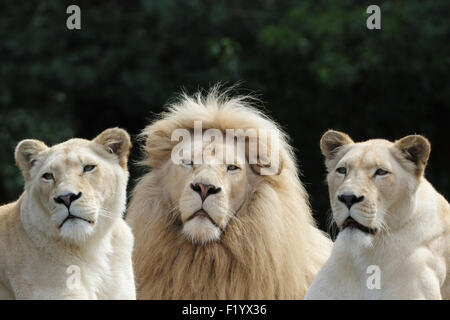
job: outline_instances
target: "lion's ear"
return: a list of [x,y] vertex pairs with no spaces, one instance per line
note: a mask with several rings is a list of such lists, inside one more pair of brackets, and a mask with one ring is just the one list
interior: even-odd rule
[[119,163],[123,168],[127,168],[127,162],[129,153],[132,146],[129,134],[125,130],[118,128],[111,128],[107,129],[97,136],[97,137],[92,141],[103,146],[107,152],[115,155],[119,158]]
[[24,176],[25,180],[29,180],[30,176],[29,172],[33,166],[36,160],[37,155],[48,148],[44,143],[38,140],[28,139],[21,141],[17,146],[15,150],[15,159],[16,163],[22,172],[23,176]]
[[354,142],[347,134],[337,131],[333,130],[329,130],[324,133],[320,141],[320,146],[322,154],[325,156],[326,160],[330,160],[333,159],[340,147],[349,144],[353,144]]
[[[283,167],[283,153],[280,148],[279,132],[272,132],[273,136],[269,136],[271,138],[260,136],[256,139],[246,138],[246,157],[252,171],[257,174],[263,176],[276,176],[281,174]],[[256,149],[254,144],[257,144]],[[252,148],[252,143],[254,143]]]
[[418,176],[422,175],[427,164],[428,160],[431,150],[431,146],[428,140],[424,137],[420,135],[409,135],[395,142],[395,147],[401,151],[404,158],[412,162],[415,166],[415,172]]
[[259,175],[279,175],[282,171],[282,163],[281,159],[277,161],[259,161],[255,164],[250,164],[252,171]]

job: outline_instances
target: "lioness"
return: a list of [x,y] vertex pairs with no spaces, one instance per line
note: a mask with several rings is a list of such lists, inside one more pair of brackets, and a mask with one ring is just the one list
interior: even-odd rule
[[348,135],[335,131],[328,131],[323,136],[320,144],[322,152],[326,159],[330,199],[334,219],[340,230],[330,258],[316,277],[307,294],[307,298],[314,299],[450,299],[450,208],[448,203],[423,176],[430,152],[430,145],[427,139],[419,135],[407,136],[393,143],[386,140],[377,139],[355,144]]
[[130,229],[122,218],[126,202],[126,187],[128,178],[127,163],[128,154],[131,146],[129,135],[122,129],[115,128],[106,130],[93,140],[73,139],[49,148],[43,142],[35,140],[24,140],[18,144],[15,153],[15,159],[25,178],[25,190],[18,201],[0,207],[0,299],[135,299],[135,289],[131,258],[133,243],[133,237]]

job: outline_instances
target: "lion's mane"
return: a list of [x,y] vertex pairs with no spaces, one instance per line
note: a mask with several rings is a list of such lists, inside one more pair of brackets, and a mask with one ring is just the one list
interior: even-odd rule
[[219,242],[213,242],[205,245],[193,244],[181,235],[180,222],[161,193],[165,175],[162,165],[169,160],[174,143],[170,139],[172,131],[178,128],[193,129],[194,120],[202,120],[203,130],[214,128],[221,130],[230,129],[278,129],[277,125],[254,107],[248,97],[229,97],[227,93],[219,93],[217,87],[204,96],[199,93],[192,97],[184,95],[156,120],[143,130],[143,134],[146,138],[145,151],[147,156],[143,162],[151,170],[140,179],[133,192],[128,213],[128,221],[134,230],[136,242],[134,260],[139,299],[301,299],[318,271],[329,255],[331,243],[315,226],[309,205],[306,192],[299,179],[294,153],[283,133],[279,135],[281,170],[278,175],[261,176],[260,182],[253,186],[246,205],[228,225]]

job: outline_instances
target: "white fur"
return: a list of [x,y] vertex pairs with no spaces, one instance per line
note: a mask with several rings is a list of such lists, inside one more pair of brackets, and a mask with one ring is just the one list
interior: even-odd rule
[[[128,171],[119,164],[119,160],[110,154],[97,143],[79,139],[74,139],[50,148],[42,148],[33,155],[36,161],[28,172],[27,165],[21,157],[24,147],[19,145],[16,157],[26,179],[25,191],[17,202],[0,207],[0,299],[136,299],[131,257],[134,239],[131,230],[122,218],[125,208]],[[70,191],[82,191],[83,195],[70,206],[71,213],[90,220],[92,224],[81,220],[69,220],[59,228],[69,211],[64,205],[55,203],[53,197]],[[97,172],[83,173],[83,163],[95,163]],[[55,181],[48,182],[42,179],[42,173],[50,171],[55,172]],[[79,270],[80,283],[73,281],[79,273],[73,274]]]
[[[227,165],[236,165],[239,169],[228,170],[226,164],[208,156],[203,162],[186,165],[187,161],[175,162],[172,156],[178,142],[171,141],[172,133],[180,129],[195,130],[195,123],[201,119],[203,130],[217,129],[224,133],[229,129],[240,131],[251,129],[277,130],[277,125],[260,112],[254,109],[246,98],[229,96],[214,89],[205,96],[198,94],[193,97],[185,96],[144,130],[146,158],[141,162],[152,169],[136,185],[129,206],[127,219],[136,235],[135,269],[138,281],[138,299],[302,299],[315,274],[329,255],[331,242],[315,227],[308,204],[306,192],[299,179],[292,149],[282,133],[278,136],[280,167],[278,173],[271,175],[261,174],[263,163],[250,163],[247,147],[240,164],[237,157]],[[222,190],[209,195],[202,204],[202,198],[190,184],[214,185]],[[227,142],[216,138],[212,144],[220,151]],[[214,223],[205,216],[196,216],[202,207]],[[203,141],[194,152],[201,152],[208,142]],[[266,140],[261,143],[268,149],[274,145]],[[224,153],[235,148],[233,143]]]
[[[370,140],[363,143],[351,143],[341,148],[335,159],[327,159],[329,189],[334,218],[340,228],[348,214],[364,225],[379,229],[377,235],[369,235],[357,229],[346,228],[339,233],[330,257],[314,280],[306,295],[308,299],[450,299],[450,281],[448,276],[450,265],[450,211],[448,203],[421,174],[416,174],[410,163],[404,161],[403,156],[393,143],[383,140]],[[348,210],[336,197],[343,192],[365,195],[365,200],[353,206]],[[381,280],[379,289],[367,287],[367,281],[374,273],[368,273],[368,268],[374,265],[379,267]],[[381,166],[387,167],[391,173],[385,177],[373,176],[374,169]],[[346,165],[350,170],[345,178],[336,174],[335,169]]]

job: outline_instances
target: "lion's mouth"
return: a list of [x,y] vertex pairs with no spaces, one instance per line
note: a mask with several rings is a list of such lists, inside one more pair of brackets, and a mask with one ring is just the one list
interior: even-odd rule
[[359,223],[351,217],[349,216],[344,222],[342,226],[342,230],[343,230],[348,227],[353,228],[359,229],[361,231],[368,234],[374,235],[377,233],[377,229],[375,228],[370,228],[363,225]]
[[201,209],[197,211],[188,218],[186,222],[191,220],[195,218],[206,219],[207,219],[215,226],[219,228],[219,227],[217,224],[210,216],[205,210]]
[[78,219],[86,222],[90,224],[93,224],[94,222],[90,220],[74,215],[70,213],[68,215],[63,221],[58,228],[60,229],[67,221],[72,220]]

